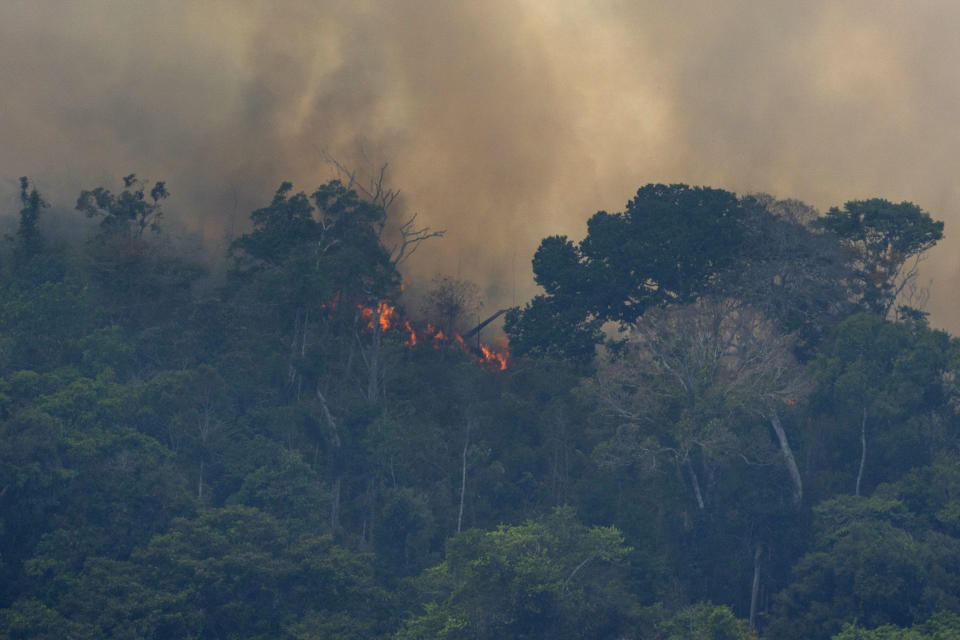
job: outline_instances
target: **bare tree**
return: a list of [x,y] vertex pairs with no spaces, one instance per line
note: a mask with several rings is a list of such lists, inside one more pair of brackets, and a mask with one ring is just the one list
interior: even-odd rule
[[790,337],[776,333],[772,323],[756,310],[737,301],[711,299],[685,305],[649,310],[632,328],[630,338],[621,353],[601,358],[595,378],[586,386],[606,410],[622,422],[615,439],[598,453],[605,464],[642,463],[650,467],[666,453],[688,477],[699,508],[705,508],[705,497],[692,455],[697,451],[704,464],[716,463],[732,456],[759,462],[769,459],[770,442],[740,428],[745,414],[761,418],[771,426],[777,447],[791,479],[794,501],[799,504],[803,494],[802,481],[793,451],[778,413],[783,405],[797,404],[808,392],[809,386],[792,354]]
[[435,323],[437,327],[448,336],[456,332],[462,332],[482,307],[478,286],[472,282],[456,279],[450,276],[442,275],[433,278],[430,289],[423,300],[422,307],[425,316]]
[[[348,189],[353,189],[369,202],[380,207],[388,214],[401,192],[387,186],[388,163],[383,163],[377,171],[372,171],[366,179],[361,178],[356,170],[351,170],[327,152],[323,152],[326,159],[335,169],[341,180]],[[418,214],[414,213],[396,225],[392,240],[387,240],[389,215],[379,229],[381,240],[388,249],[394,266],[398,266],[415,252],[422,242],[430,238],[443,237],[446,230],[435,230],[428,226],[418,228],[416,221]]]
[[[391,266],[395,270],[416,251],[424,241],[445,236],[445,230],[435,230],[428,226],[417,227],[417,212],[392,226],[390,211],[401,192],[388,186],[388,163],[381,164],[378,170],[371,171],[365,179],[356,170],[350,169],[326,151],[322,151],[324,158],[331,164],[346,187],[355,191],[365,200],[382,209],[385,214],[377,230],[380,241],[389,253]],[[371,338],[368,345],[362,346],[360,353],[367,367],[367,400],[372,403],[378,402],[381,396],[384,364],[382,351],[383,307],[376,305],[370,322]],[[360,334],[356,331],[358,343]]]

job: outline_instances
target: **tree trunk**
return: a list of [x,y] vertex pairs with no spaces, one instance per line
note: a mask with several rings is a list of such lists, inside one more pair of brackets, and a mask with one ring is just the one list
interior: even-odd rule
[[330,411],[326,400],[318,385],[316,395],[321,404],[321,408],[330,431],[330,439],[333,450],[332,462],[331,466],[333,471],[333,484],[331,492],[331,527],[335,531],[340,527],[340,510],[342,475],[340,471],[341,465],[341,450],[342,442],[340,438],[337,424]]
[[684,461],[684,462],[690,476],[695,496],[699,509],[704,509],[705,505],[698,478],[688,454]]
[[465,500],[465,491],[467,471],[467,454],[469,442],[469,429],[467,435],[462,452],[461,479],[459,507],[457,522],[457,533],[461,532],[463,515]]
[[861,494],[861,483],[865,467],[867,451],[866,430],[866,426],[867,410],[865,405],[863,408],[861,424],[861,454],[859,467],[855,489],[855,494],[858,498]]
[[749,619],[749,623],[751,627],[756,628],[755,623],[755,619],[758,601],[760,582],[760,574],[762,551],[762,544],[758,543],[755,550],[754,559],[754,569],[751,596]]
[[300,308],[298,307],[295,312],[290,343],[290,356],[288,364],[288,381],[292,388],[295,383],[298,374],[296,366],[298,349],[300,341],[300,333],[301,329],[300,324]]
[[333,531],[337,531],[340,526],[340,507],[341,491],[342,477],[338,474],[334,479],[331,494],[331,518],[330,516],[331,527]]
[[781,451],[786,463],[787,468],[793,484],[794,503],[799,505],[802,500],[803,495],[802,480],[796,461],[784,430],[778,416],[777,412],[773,411],[770,415],[770,422],[778,440]]

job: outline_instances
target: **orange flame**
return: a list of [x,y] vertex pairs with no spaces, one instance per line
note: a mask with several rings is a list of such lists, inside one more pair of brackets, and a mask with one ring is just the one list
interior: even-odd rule
[[480,349],[483,356],[483,361],[497,364],[501,370],[506,370],[507,366],[507,357],[505,353],[499,353],[492,350],[485,346],[481,345]]
[[[498,337],[496,347],[490,347],[483,345],[478,345],[478,349],[469,346],[461,335],[455,333],[449,336],[440,330],[427,323],[423,334],[429,337],[433,343],[434,348],[438,348],[441,343],[448,342],[456,345],[482,363],[494,365],[500,370],[507,370],[509,359],[508,343],[505,336]],[[393,328],[403,331],[406,335],[402,344],[412,347],[417,346],[419,338],[417,332],[408,320],[399,321],[396,307],[384,301],[377,303],[376,308],[360,305],[361,317],[366,323],[367,329],[373,330],[375,321],[377,321],[381,330],[385,332]]]
[[[377,304],[376,312],[381,330],[384,331],[388,330],[392,325],[395,312],[395,307],[382,301]],[[374,317],[375,309],[361,306],[361,317],[366,320],[368,329],[373,329]]]
[[404,321],[403,326],[408,333],[408,337],[403,343],[409,346],[416,346],[417,342],[417,336],[409,321]]

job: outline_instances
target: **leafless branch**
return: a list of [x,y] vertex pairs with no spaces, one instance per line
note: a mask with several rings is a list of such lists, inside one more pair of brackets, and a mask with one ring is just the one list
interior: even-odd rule
[[399,226],[400,238],[390,249],[391,259],[394,264],[398,265],[411,256],[419,247],[421,243],[427,239],[444,236],[446,230],[434,230],[429,227],[416,228],[414,225],[418,214],[414,213],[410,218]]

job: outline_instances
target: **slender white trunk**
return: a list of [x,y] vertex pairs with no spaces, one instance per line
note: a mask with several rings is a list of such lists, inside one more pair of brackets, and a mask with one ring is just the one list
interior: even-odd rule
[[785,432],[777,414],[774,410],[770,415],[770,422],[775,433],[790,476],[793,484],[794,502],[798,505],[802,500],[803,494],[802,481],[800,473],[794,456]]
[[858,498],[861,494],[861,483],[865,467],[867,452],[866,429],[867,410],[865,405],[862,412],[861,429],[861,454],[859,467],[855,489],[855,494]]
[[688,455],[684,462],[690,476],[696,499],[699,509],[704,509],[705,505],[700,486],[697,475],[690,459]]
[[749,619],[749,623],[751,627],[755,628],[755,619],[759,595],[760,579],[761,558],[762,554],[762,545],[758,543],[754,555],[754,569],[751,596]]
[[467,453],[469,442],[469,431],[468,436],[465,441],[462,453],[461,478],[459,508],[457,522],[457,533],[461,532],[463,515],[465,500],[465,491],[467,471]]
[[330,411],[326,400],[318,385],[316,395],[321,404],[321,408],[330,431],[330,439],[333,450],[333,465],[335,469],[331,494],[331,527],[335,531],[340,527],[340,510],[342,475],[339,471],[341,450],[342,445],[337,424]]

